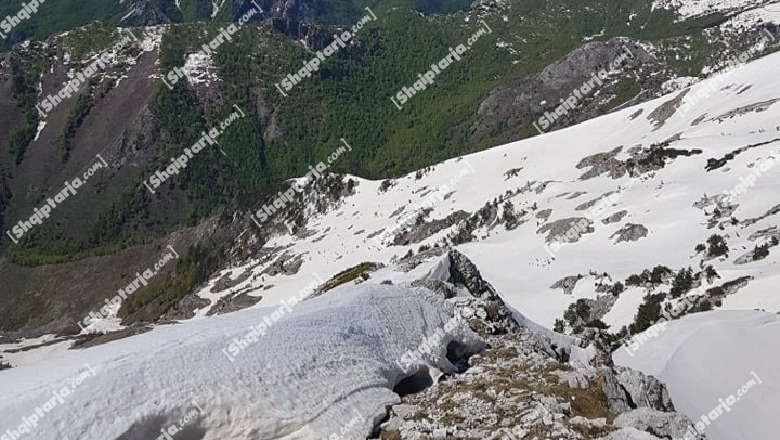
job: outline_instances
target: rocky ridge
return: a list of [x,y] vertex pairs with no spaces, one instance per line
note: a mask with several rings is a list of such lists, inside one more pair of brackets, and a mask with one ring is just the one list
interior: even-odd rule
[[630,369],[614,365],[608,347],[595,329],[588,329],[580,339],[555,334],[540,328],[506,305],[492,286],[482,278],[477,267],[457,250],[449,250],[423,280],[447,285],[448,291],[467,290],[469,295],[459,295],[460,306],[471,311],[470,327],[485,340],[488,349],[468,359],[469,368],[461,375],[438,377],[438,382],[420,391],[403,395],[401,403],[393,406],[388,419],[380,425],[379,438],[384,439],[559,439],[650,440],[682,436],[692,424],[689,418],[676,412],[665,386],[655,378]]

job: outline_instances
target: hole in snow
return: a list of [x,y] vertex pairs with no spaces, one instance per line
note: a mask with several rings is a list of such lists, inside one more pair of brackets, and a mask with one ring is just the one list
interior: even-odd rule
[[467,348],[465,345],[453,340],[447,345],[447,358],[457,369],[457,373],[464,373],[469,367],[469,356]]
[[413,394],[421,391],[434,384],[428,366],[424,365],[421,365],[417,372],[413,375],[401,380],[396,386],[393,391],[402,397],[409,394]]

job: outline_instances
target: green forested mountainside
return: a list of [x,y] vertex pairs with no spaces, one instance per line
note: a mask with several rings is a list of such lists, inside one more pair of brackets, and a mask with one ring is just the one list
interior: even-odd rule
[[[22,20],[10,33],[6,39],[0,40],[0,51],[6,50],[13,44],[29,38],[38,39],[44,39],[55,33],[66,31],[86,24],[96,20],[109,20],[115,17],[119,19],[118,14],[126,5],[114,0],[47,0],[38,6],[38,12],[32,15],[30,19]],[[10,0],[0,0],[0,20],[5,20],[7,16],[15,16],[22,8],[22,1]]]
[[21,123],[11,131],[8,141],[9,151],[13,158],[15,165],[21,163],[27,146],[34,138],[38,122],[38,113],[35,107],[37,103],[37,83],[45,62],[42,52],[32,51],[23,54],[13,53],[10,58],[14,79],[13,99],[21,109],[23,117]]
[[[125,248],[150,243],[183,228],[198,225],[205,217],[219,213],[228,218],[237,210],[256,209],[288,179],[304,175],[310,166],[326,159],[345,137],[355,150],[340,157],[330,170],[377,179],[395,177],[454,157],[536,134],[529,121],[518,125],[498,125],[476,137],[474,125],[480,105],[495,88],[516,86],[581,45],[587,36],[599,41],[622,35],[654,43],[660,62],[679,75],[696,75],[720,56],[723,46],[707,43],[701,32],[723,18],[716,15],[677,24],[671,11],[651,11],[649,0],[595,0],[586,4],[573,0],[510,0],[511,7],[484,16],[493,33],[482,37],[464,57],[437,76],[433,86],[411,98],[400,112],[389,99],[464,41],[483,25],[461,13],[422,15],[410,9],[377,8],[371,0],[331,0],[316,15],[323,22],[354,23],[371,5],[380,19],[363,27],[350,47],[336,51],[311,78],[306,78],[284,96],[273,86],[332,41],[335,28],[321,23],[307,28],[308,48],[266,24],[245,26],[230,42],[219,47],[212,59],[220,78],[204,92],[182,80],[170,90],[157,78],[149,102],[150,125],[160,129],[146,149],[154,155],[139,162],[133,172],[110,182],[99,200],[86,200],[88,221],[76,222],[65,207],[10,247],[3,240],[5,263],[27,267],[81,260],[91,256],[112,255]],[[25,150],[39,123],[35,107],[39,77],[52,66],[48,65],[53,49],[31,45],[29,50],[13,50],[14,102],[22,118],[6,139],[0,137],[0,197],[0,217],[6,230],[22,218],[7,216],[7,206],[23,203],[26,195],[9,191],[26,177],[21,172],[30,153]],[[148,305],[161,314],[220,266],[218,251],[205,245],[185,249],[175,272],[160,279],[121,313],[125,316],[146,317]],[[225,8],[214,21],[179,24],[166,28],[160,53],[159,73],[183,66],[185,56],[211,40],[235,13]],[[164,183],[153,196],[143,186],[141,181],[163,167],[234,110],[235,104],[247,115],[232,124],[219,139],[224,156],[215,148],[204,148],[179,175]],[[110,20],[70,31],[64,42],[77,60],[113,44],[121,37]],[[98,117],[87,94],[67,109],[67,123],[51,148],[59,149],[62,164],[83,145],[76,144],[84,119]],[[618,97],[599,110],[604,113],[635,97],[640,85],[628,81],[617,88]],[[204,9],[182,0],[181,21],[204,20]],[[434,5],[438,12],[463,5],[401,0],[389,4]],[[50,194],[62,187],[36,188],[37,194]],[[154,0],[145,3],[167,8],[168,0]],[[15,279],[9,282],[21,296],[22,283]],[[679,47],[689,47],[681,57]],[[103,93],[96,87],[91,97]],[[511,51],[499,43],[511,44]]]
[[[179,8],[174,0],[38,0],[40,4],[37,12],[14,28],[7,39],[0,40],[0,51],[9,49],[12,44],[29,38],[44,39],[54,34],[70,30],[97,21],[126,26],[144,26],[168,23],[182,23],[232,20],[253,5],[248,1],[226,1],[215,17],[211,17],[215,9],[211,0],[179,0]],[[300,2],[306,13],[306,19],[310,14],[312,22],[331,25],[349,23],[362,16],[365,7],[372,7],[377,13],[396,8],[410,8],[425,14],[449,13],[468,9],[472,0],[309,0]],[[22,8],[21,1],[11,0],[0,0],[0,21],[8,16],[15,16]],[[276,9],[276,0],[255,0],[266,12]],[[135,7],[143,12],[139,15],[128,14]]]
[[[171,139],[159,145],[158,162],[146,164],[147,175],[164,166],[199,138],[201,132],[228,115],[236,104],[248,115],[233,124],[220,141],[226,157],[216,149],[204,149],[178,177],[164,185],[170,190],[186,194],[184,202],[173,204],[163,224],[151,224],[143,214],[153,197],[142,189],[140,181],[129,184],[101,212],[96,212],[88,233],[79,239],[60,240],[67,224],[43,224],[8,253],[18,264],[33,265],[70,260],[148,241],[153,236],[195,224],[218,207],[253,208],[283,180],[305,174],[307,167],[324,159],[337,147],[339,138],[347,138],[355,150],[339,159],[332,169],[377,179],[395,176],[456,156],[534,134],[530,124],[520,127],[498,127],[486,138],[472,141],[470,131],[479,105],[489,91],[500,84],[512,84],[550,64],[581,44],[583,38],[605,30],[601,39],[622,35],[650,40],[690,35],[696,45],[699,31],[708,21],[678,24],[667,10],[651,12],[646,1],[603,0],[583,6],[559,0],[542,4],[529,0],[514,0],[510,9],[487,19],[493,34],[481,38],[460,62],[454,64],[436,78],[434,87],[415,96],[399,111],[389,99],[449,52],[449,48],[466,41],[481,24],[465,22],[463,14],[424,16],[407,9],[391,10],[360,31],[356,43],[330,57],[312,78],[306,78],[284,97],[273,86],[288,73],[296,72],[302,61],[332,41],[333,28],[314,26],[310,33],[311,52],[296,42],[265,27],[248,26],[241,30],[232,43],[221,45],[214,58],[220,75],[221,108],[207,108],[187,82],[178,82],[171,91],[161,83],[150,108]],[[163,38],[159,71],[166,72],[183,63],[184,56],[212,38],[225,23],[195,23],[170,27]],[[35,133],[35,81],[41,68],[40,61],[27,61],[20,73],[18,104],[27,111],[29,121],[16,131],[9,144],[17,162],[22,161],[26,143]],[[95,49],[96,41],[109,46],[118,36],[104,26],[97,25],[68,36],[69,43],[83,54]],[[274,109],[280,135],[266,140],[255,102]],[[87,102],[79,101],[71,111],[70,132],[89,109]],[[626,17],[634,12],[645,27],[626,26]],[[497,40],[512,42],[516,55],[496,46]],[[67,158],[69,133],[63,133],[63,155]],[[704,60],[693,60],[687,68],[696,71]]]

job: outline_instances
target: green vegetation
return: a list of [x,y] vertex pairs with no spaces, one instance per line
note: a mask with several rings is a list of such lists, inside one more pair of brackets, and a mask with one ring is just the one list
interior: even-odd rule
[[571,304],[568,309],[564,312],[563,317],[574,329],[573,331],[575,334],[580,332],[583,325],[589,321],[590,313],[591,310],[587,299],[581,298],[576,301],[577,302]]
[[715,279],[720,279],[721,277],[717,272],[712,265],[708,265],[705,269],[704,271],[705,279],[706,279],[708,283],[712,283]]
[[716,258],[722,256],[728,256],[729,250],[728,246],[724,238],[718,234],[714,234],[708,238],[707,243],[709,245],[707,253],[709,258]]
[[191,293],[195,287],[206,281],[213,272],[218,269],[219,257],[215,249],[197,245],[191,247],[177,262],[175,271],[167,273],[160,279],[155,279],[144,288],[130,296],[124,301],[119,313],[125,325],[135,322],[144,321],[154,321],[162,314],[174,307],[180,299]]
[[686,268],[688,269],[683,268],[677,273],[672,281],[672,286],[670,292],[671,298],[677,298],[688,293],[692,289],[694,277],[693,276],[693,272],[691,267]]
[[103,22],[95,22],[86,26],[69,31],[68,35],[64,39],[71,60],[75,61],[85,59],[88,54],[101,52],[116,43],[121,37],[120,33],[115,27]]
[[367,13],[364,8],[369,7],[378,15],[386,14],[389,10],[401,8],[414,10],[426,14],[445,14],[468,10],[473,0],[352,0],[326,0],[324,1],[313,1],[311,5],[314,11],[315,20],[323,24],[342,24],[356,21]]
[[365,262],[353,267],[345,270],[335,275],[324,284],[323,285],[320,290],[320,295],[339,286],[355,280],[360,277],[364,280],[368,278],[368,274],[376,270],[380,267],[378,263],[370,262]]
[[619,297],[625,290],[625,286],[622,282],[618,281],[614,285],[609,287],[607,291],[613,296],[615,297]]
[[[474,117],[487,94],[498,85],[512,84],[539,70],[580,45],[583,39],[610,28],[603,38],[621,34],[651,39],[689,35],[693,24],[675,24],[671,13],[659,10],[651,14],[645,2],[604,0],[592,5],[573,5],[561,0],[544,5],[528,0],[515,0],[507,12],[508,21],[488,17],[493,34],[482,37],[462,59],[436,77],[435,84],[412,98],[400,112],[388,98],[415,81],[418,74],[450,52],[449,48],[467,40],[482,24],[465,22],[461,14],[426,16],[398,7],[421,7],[421,2],[401,0],[378,6],[376,1],[332,0],[314,8],[316,16],[322,23],[339,16],[342,22],[354,22],[349,14],[365,15],[364,6],[373,7],[380,18],[364,27],[351,45],[328,58],[317,73],[296,85],[284,99],[273,86],[332,40],[333,28],[313,25],[309,30],[311,50],[304,49],[296,42],[261,27],[245,26],[230,44],[223,44],[212,59],[220,73],[219,100],[203,102],[185,80],[177,83],[172,91],[161,84],[150,108],[168,136],[157,146],[158,162],[147,164],[146,174],[168,164],[171,157],[178,155],[238,106],[248,115],[232,125],[219,139],[226,158],[215,148],[203,149],[180,175],[165,183],[158,198],[178,198],[164,217],[143,215],[154,199],[137,191],[129,195],[138,185],[130,184],[99,210],[88,240],[80,239],[53,253],[62,256],[73,252],[83,255],[143,242],[172,230],[193,225],[219,207],[254,208],[284,180],[305,174],[309,165],[318,163],[334,151],[343,136],[355,149],[338,160],[329,171],[356,173],[369,178],[390,178],[451,158],[532,134],[530,123],[514,127],[497,127],[477,140],[472,140]],[[225,23],[174,25],[163,37],[160,65],[161,73],[183,64],[185,56],[210,40]],[[75,55],[97,51],[112,44],[118,36],[110,26],[97,23],[72,32],[66,41]],[[90,109],[90,101],[81,97],[70,113],[62,157],[68,158],[69,141]],[[207,19],[212,7],[210,2],[182,1],[182,21]],[[427,3],[427,12],[447,12],[468,7],[468,1],[449,3]],[[273,112],[274,130],[269,136],[258,111]],[[227,4],[216,20],[234,17],[243,11]],[[624,24],[630,13],[639,13],[635,21],[649,22],[644,28]],[[496,39],[512,42],[518,53],[496,48]],[[26,248],[28,253],[45,247],[31,240]],[[626,99],[634,94],[635,85],[622,88]],[[167,1],[150,2],[151,8],[165,9]],[[31,124],[21,139],[28,139],[36,124]],[[16,142],[17,158],[24,153]],[[318,14],[326,10],[332,17]]]
[[769,256],[770,251],[769,250],[769,245],[768,243],[760,246],[756,245],[753,251],[753,261],[756,261],[764,259]]
[[[178,22],[206,21],[210,19],[213,11],[213,6],[211,0],[186,0],[180,1],[181,12],[177,9],[172,1],[165,2],[161,0],[157,0],[157,2],[167,15],[173,18]],[[223,7],[230,8],[234,2],[226,2]]]
[[750,275],[746,275],[730,281],[726,282],[720,286],[712,287],[714,288],[707,289],[706,294],[711,297],[721,299],[733,293],[737,290],[745,285],[754,278]]
[[69,158],[73,138],[75,137],[76,131],[89,113],[92,107],[93,103],[91,96],[91,86],[87,91],[81,94],[76,100],[72,106],[69,113],[65,131],[60,138],[63,163]]
[[665,294],[645,295],[644,304],[640,305],[633,323],[629,325],[629,329],[630,334],[636,334],[642,332],[654,324],[662,317],[661,304],[664,301]]
[[[54,34],[79,27],[96,20],[108,20],[114,18],[118,19],[119,10],[127,6],[126,2],[98,0],[59,0],[53,1],[49,0],[40,5],[38,12],[31,16],[29,20],[24,20],[12,30],[9,36],[4,40],[0,40],[0,51],[8,49],[11,45],[31,38],[41,40]],[[21,2],[4,0],[0,2],[0,17],[13,16],[22,9]]]
[[31,48],[26,51],[16,51],[11,54],[11,67],[13,71],[13,77],[14,85],[13,96],[17,106],[22,110],[22,122],[11,131],[9,138],[9,149],[16,165],[21,164],[27,147],[36,135],[38,123],[37,96],[37,87],[40,74],[45,64],[45,55],[43,49]]
[[[39,11],[13,29],[7,39],[0,41],[0,51],[8,49],[12,44],[31,38],[36,39],[44,39],[56,33],[74,29],[98,21],[117,25],[133,2],[127,2],[96,0],[58,0],[45,2],[39,6]],[[366,14],[364,7],[369,6],[378,14],[400,7],[413,9],[426,14],[455,12],[469,8],[471,0],[397,0],[389,1],[369,0],[312,0],[309,5],[304,6],[303,10],[312,10],[315,22],[326,24],[340,24],[351,23]],[[208,21],[212,20],[213,5],[211,0],[180,0],[180,11],[173,0],[147,0],[142,14],[127,17],[122,25],[143,26],[155,22],[187,23]],[[220,21],[235,19],[252,6],[248,1],[239,9],[235,2],[225,1],[221,9],[214,19]],[[20,3],[9,0],[1,0],[0,5],[0,17],[13,16],[22,8]],[[109,29],[109,25],[100,25]]]
[[[212,60],[221,78],[205,95],[197,93],[186,81],[179,81],[171,91],[161,83],[149,107],[164,135],[155,143],[156,159],[144,164],[134,182],[120,182],[96,208],[88,231],[81,238],[36,229],[8,253],[10,260],[23,265],[49,264],[110,253],[131,245],[149,242],[172,231],[195,224],[218,209],[256,208],[268,194],[273,194],[284,180],[305,174],[309,166],[324,160],[338,147],[343,136],[355,149],[341,157],[328,171],[353,173],[376,179],[393,178],[441,161],[536,133],[530,124],[497,126],[477,138],[474,134],[474,120],[485,97],[499,86],[513,87],[604,30],[601,40],[620,35],[645,39],[663,45],[690,35],[693,47],[702,44],[699,35],[710,19],[675,24],[673,13],[661,10],[651,12],[647,2],[638,0],[600,0],[586,4],[558,0],[542,3],[531,0],[513,0],[505,21],[498,15],[486,19],[494,34],[482,37],[462,58],[436,77],[435,84],[412,98],[400,112],[389,99],[450,52],[449,48],[466,41],[482,24],[465,22],[463,14],[423,16],[404,7],[419,8],[427,14],[466,9],[470,1],[393,0],[380,6],[378,0],[329,0],[311,5],[319,23],[354,23],[369,5],[380,17],[362,29],[352,44],[329,57],[311,78],[306,78],[283,98],[274,87],[288,73],[295,73],[314,53],[332,41],[333,28],[316,24],[308,27],[310,49],[265,27],[246,26],[215,53]],[[18,165],[37,129],[36,87],[46,59],[40,51],[31,50],[12,56],[16,88],[14,96],[25,118],[10,136],[10,150]],[[75,7],[72,0],[49,3],[31,20],[16,30],[11,41],[31,35],[40,37],[88,23],[96,18],[115,20],[123,4],[85,0]],[[164,73],[184,63],[185,57],[215,36],[219,28],[242,12],[228,1],[213,23],[195,23],[171,27],[163,37],[159,69]],[[142,177],[163,167],[233,111],[235,104],[247,115],[228,127],[219,140],[226,157],[215,148],[204,148],[179,175],[166,182],[153,197],[139,188]],[[66,43],[75,58],[111,45],[117,37],[111,25],[98,23],[71,32]],[[147,11],[159,11],[174,22],[211,19],[210,0],[183,0],[181,13],[168,0],[150,0]],[[71,141],[91,108],[92,100],[82,94],[71,109],[63,138],[63,160],[67,160]],[[626,285],[660,284],[672,271],[660,267],[628,279]],[[618,84],[615,106],[636,95],[639,85],[631,81]],[[191,286],[194,267],[183,265],[166,282]],[[700,71],[706,56],[673,62],[679,71]],[[184,292],[179,285],[171,295],[163,283],[156,291],[165,297],[156,307],[170,306]],[[518,215],[510,203],[505,211],[509,228],[515,224]],[[78,12],[55,17],[50,13],[66,7]],[[498,39],[510,43],[516,52],[495,47]],[[470,240],[470,233],[465,229],[455,240]],[[631,13],[637,14],[630,26],[625,23]],[[147,303],[134,306],[136,311],[153,301],[146,296]],[[716,50],[703,45],[703,54]],[[0,7],[0,11],[17,8],[11,5]],[[616,284],[613,295],[621,294]]]
[[645,269],[640,275],[633,274],[628,277],[626,281],[626,286],[636,286],[641,287],[647,285],[660,285],[666,277],[670,276],[673,272],[671,269],[659,265],[651,270],[653,271]]

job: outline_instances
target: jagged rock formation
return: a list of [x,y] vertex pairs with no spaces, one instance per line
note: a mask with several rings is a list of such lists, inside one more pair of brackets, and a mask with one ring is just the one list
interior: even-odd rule
[[[630,369],[613,365],[608,345],[599,339],[599,333],[586,333],[583,339],[569,338],[541,331],[505,304],[471,261],[456,250],[449,250],[417,287],[432,286],[437,292],[452,292],[464,288],[472,298],[459,296],[460,306],[473,312],[468,324],[488,343],[486,351],[469,359],[470,368],[463,374],[451,377],[419,392],[402,395],[402,403],[391,407],[390,418],[380,426],[380,439],[519,439],[528,438],[587,439],[600,437],[606,439],[656,439],[682,436],[693,423],[686,416],[676,413],[665,386],[654,378]],[[567,362],[572,350],[588,354],[586,361]]]

